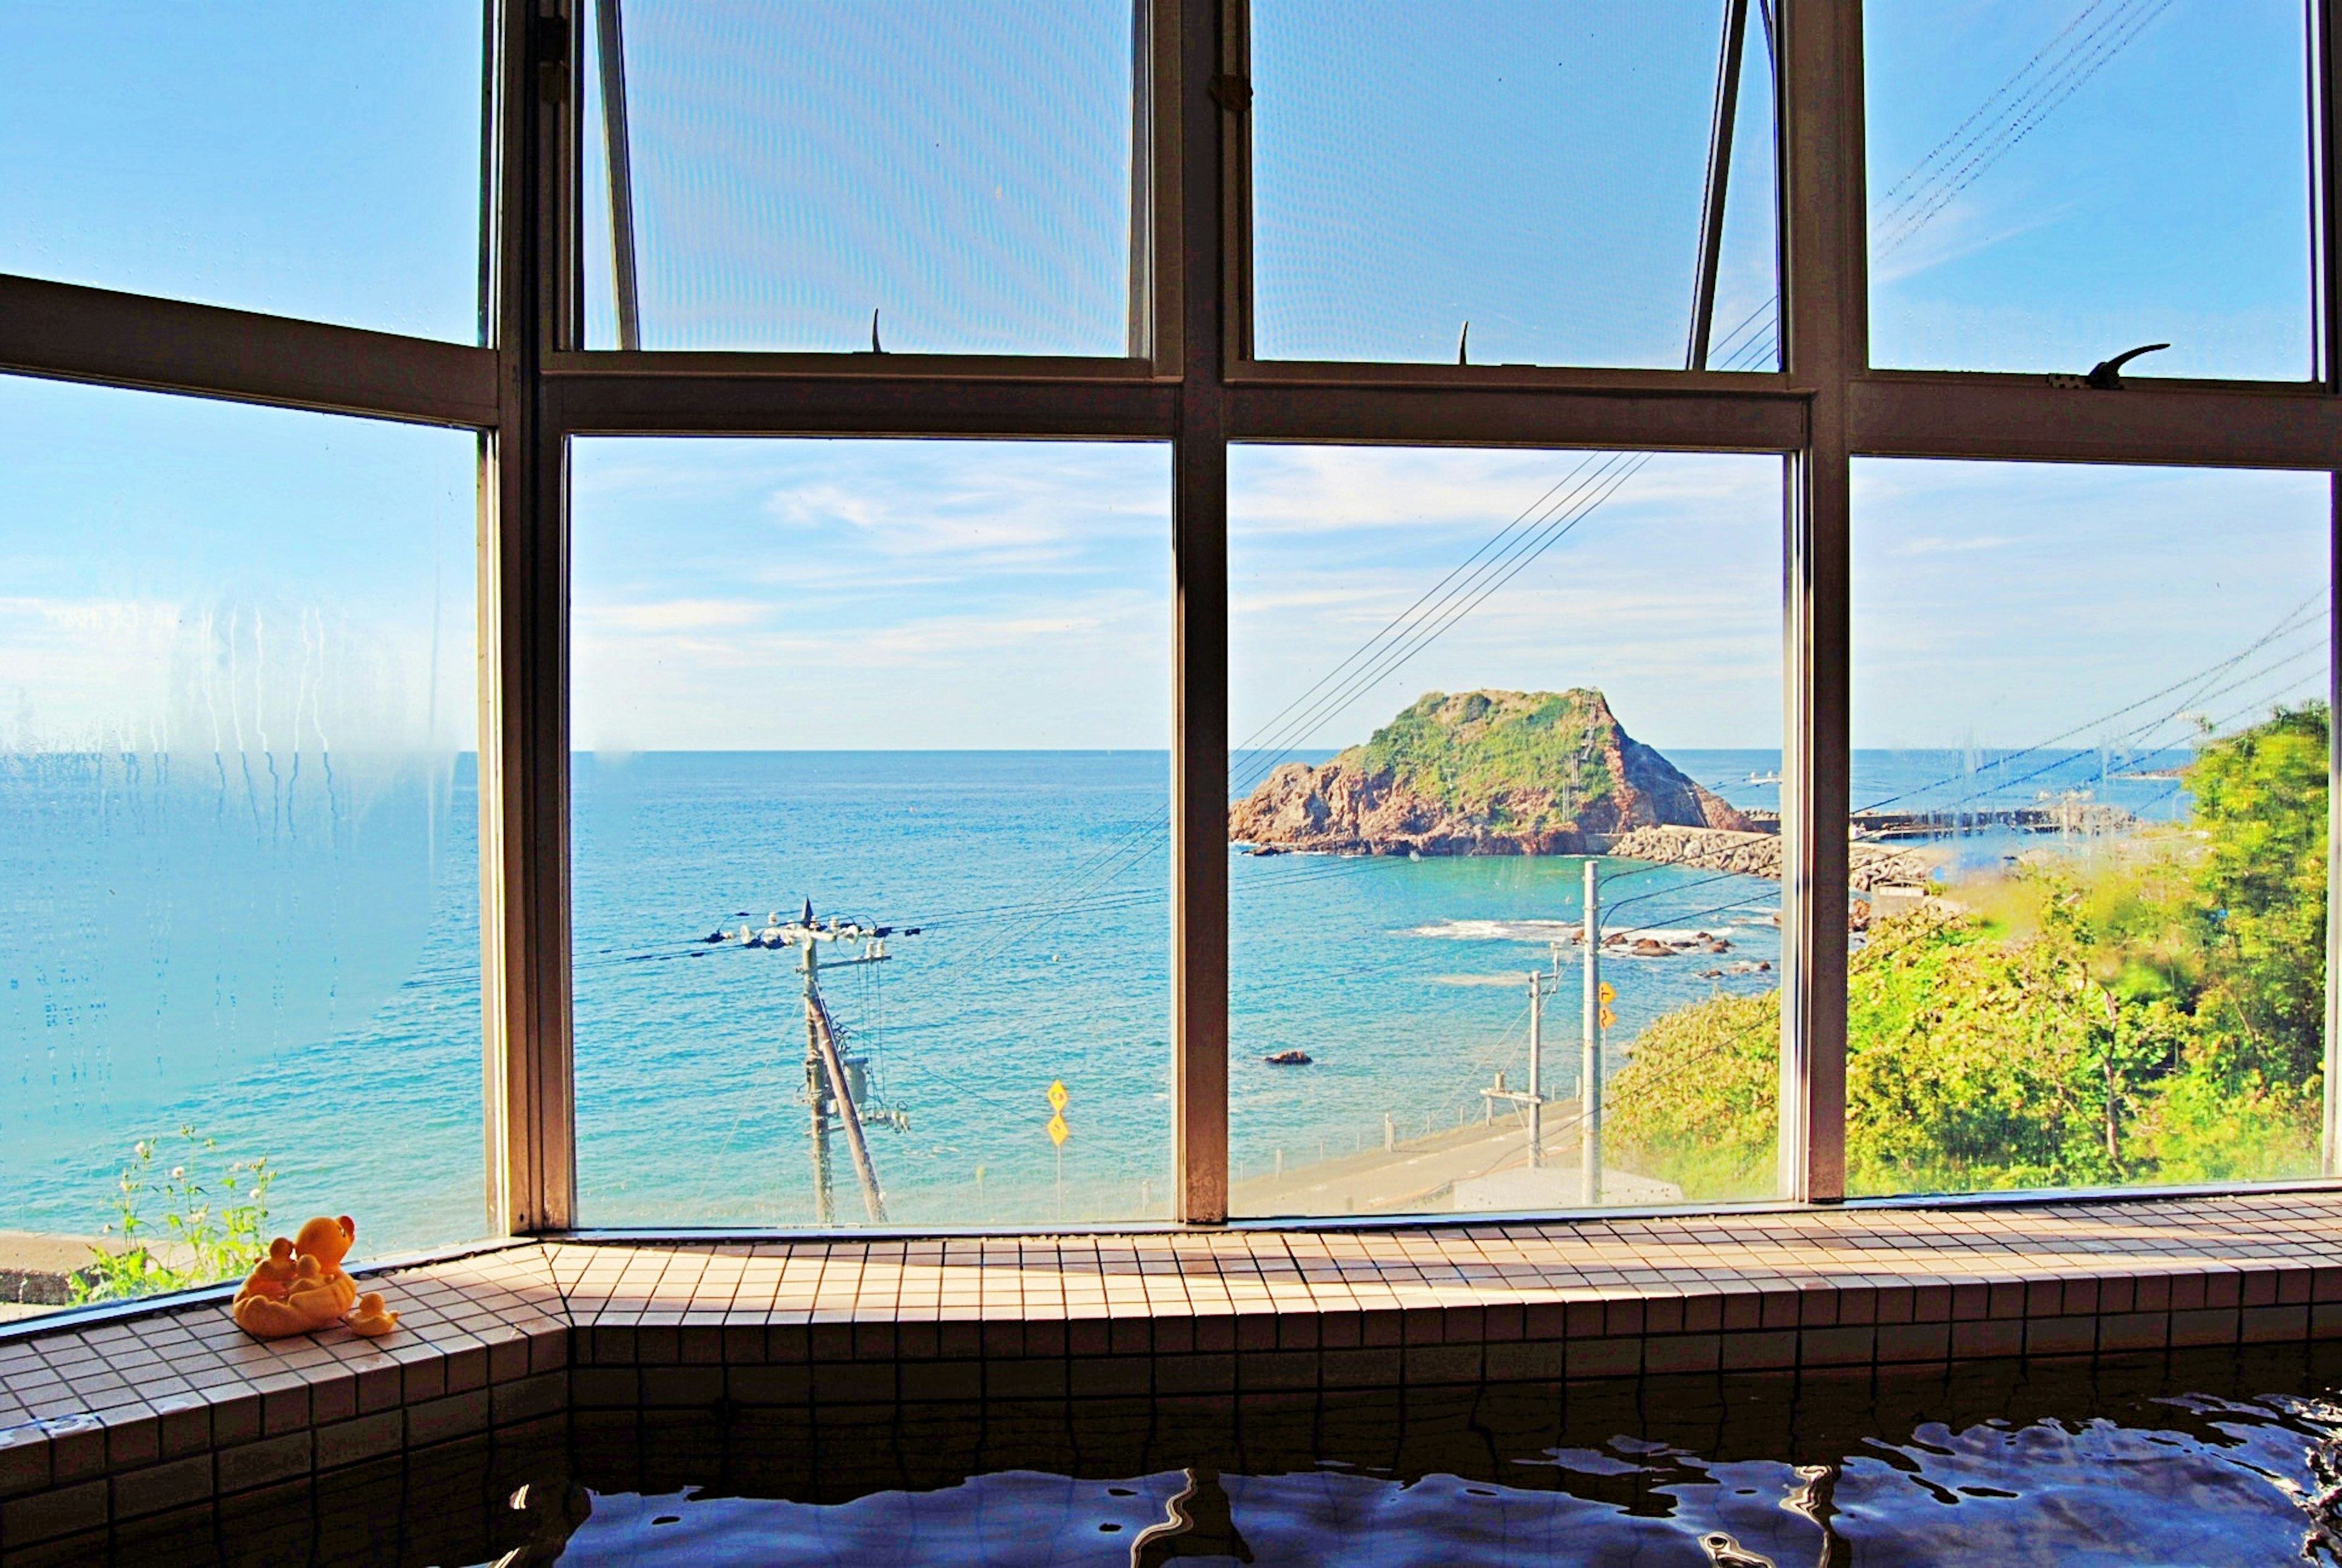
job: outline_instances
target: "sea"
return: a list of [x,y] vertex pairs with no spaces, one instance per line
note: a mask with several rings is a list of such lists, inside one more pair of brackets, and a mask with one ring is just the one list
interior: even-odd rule
[[[581,754],[575,762],[573,881],[578,1219],[589,1226],[1033,1225],[1166,1217],[1171,1165],[1167,762],[1162,752],[825,752]],[[224,1164],[266,1158],[277,1220],[351,1213],[369,1256],[446,1245],[484,1232],[477,786],[473,757],[46,755],[0,758],[0,1229],[91,1235],[115,1215],[135,1144],[154,1139],[153,1183],[179,1169],[221,1203]],[[1484,1115],[1483,1085],[1526,1079],[1530,974],[1542,972],[1553,1092],[1574,1094],[1582,961],[1556,944],[1582,919],[1582,859],[1255,856],[1231,847],[1230,1151],[1237,1180],[1440,1132]],[[1712,935],[1724,954],[1610,961],[1613,1070],[1653,1018],[1690,1001],[1777,985],[1779,888],[1768,880],[1605,861],[1604,930]],[[1857,752],[1854,804],[1894,810],[2025,806],[2076,790],[2152,822],[2185,819],[2184,753],[1981,752]],[[799,955],[736,940],[811,904],[816,915],[890,926],[882,958],[849,943],[824,948],[823,994],[867,1078],[875,1205],[836,1137],[821,1181],[804,1100],[806,1030]],[[1777,808],[1778,752],[1682,749],[1670,760],[1740,807]],[[1992,829],[1937,842],[1951,881],[2030,850],[2088,854],[2090,844]],[[1255,777],[1293,756],[1234,758],[1237,781]]]

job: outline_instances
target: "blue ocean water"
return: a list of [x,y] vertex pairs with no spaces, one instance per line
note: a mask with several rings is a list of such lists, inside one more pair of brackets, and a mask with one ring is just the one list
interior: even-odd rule
[[[801,1223],[818,1218],[801,1095],[804,1025],[796,954],[700,940],[800,906],[908,927],[885,963],[833,970],[825,994],[901,1124],[873,1127],[870,1148],[895,1223],[972,1225],[1148,1218],[1166,1212],[1170,1141],[1166,761],[1160,753],[656,754],[576,760],[574,887],[580,1215],[586,1224]],[[276,1213],[355,1212],[373,1252],[461,1240],[482,1230],[476,791],[470,759],[308,758],[305,776],[205,757],[0,759],[0,1228],[87,1233],[109,1217],[114,1182],[135,1140],[192,1124],[231,1155],[271,1157]],[[1231,852],[1231,1143],[1239,1178],[1379,1141],[1386,1114],[1404,1137],[1479,1114],[1478,1086],[1524,1069],[1527,974],[1581,914],[1580,860],[1254,857]],[[1651,1017],[1699,996],[1777,984],[1778,888],[1767,881],[1612,863],[1606,929],[1707,930],[1732,944],[1726,957],[1614,961],[1619,1056]],[[2157,819],[2185,813],[2170,754],[1903,753],[1857,753],[1855,804],[2017,805],[2072,787]],[[1776,806],[1778,753],[1678,751],[1677,764],[1744,807]],[[2041,841],[1992,831],[1948,842],[1953,877]],[[833,1151],[836,1219],[858,1222],[862,1207],[841,1147]],[[1548,1017],[1576,1018],[1577,967],[1565,957]],[[1048,1087],[1068,1090],[1064,1145],[1048,1139]],[[1276,1069],[1263,1056],[1301,1047],[1313,1065]]]

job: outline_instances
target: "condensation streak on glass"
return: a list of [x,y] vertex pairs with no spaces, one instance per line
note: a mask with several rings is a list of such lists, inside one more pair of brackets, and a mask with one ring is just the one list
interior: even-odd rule
[[2323,474],[1872,460],[1856,468],[1852,644],[1855,938],[1848,984],[1847,1176],[1850,1192],[1882,1193],[2221,1182],[2317,1174],[2324,1054],[2329,656],[2328,481]]
[[[1333,0],[1259,0],[1251,7],[1255,351],[1265,359],[1684,367],[1700,271],[1727,5],[1710,0],[1563,5],[1494,0],[1356,7]],[[1718,369],[1773,369],[1776,355],[1772,55],[1762,5],[1747,4],[1735,45],[1740,55],[1707,364]]]
[[255,0],[226,9],[153,0],[95,6],[62,0],[19,0],[1,9],[0,172],[0,272],[466,343],[480,335],[484,19],[479,0],[412,0],[392,6],[333,7]]
[[624,155],[613,151],[594,0],[581,0],[587,99],[582,131],[587,347],[620,347],[610,170],[617,155],[630,190],[641,348],[927,353],[1119,356],[1127,354],[1133,176],[1133,18],[1129,0],[1041,0],[1008,7],[970,0],[906,0],[880,6],[838,0],[712,6],[671,0],[626,0],[623,9]]
[[2296,0],[1991,0],[1951,8],[1920,0],[1872,0],[1866,7],[1872,363],[1887,367],[2080,374],[2134,347],[2169,345],[2132,364],[2133,375],[2303,381],[2314,374],[2310,130],[2306,8]]
[[[136,1208],[149,1236],[167,1239],[166,1216],[233,1206],[221,1183],[232,1166],[266,1160],[278,1218],[363,1206],[367,1255],[465,1241],[482,1228],[474,584],[475,436],[458,433],[43,382],[0,380],[0,1178],[9,1230],[41,1233],[66,1249],[121,1220],[119,1179],[143,1142],[157,1150]],[[200,1177],[210,1197],[176,1201],[165,1189]]]
[[874,441],[603,439],[579,443],[575,455],[574,910],[580,1213],[591,1224],[995,1224],[1161,1219],[1169,1208],[1169,464],[1161,445]]
[[1586,1201],[1586,869],[1596,876],[1595,991],[1603,1096],[1596,1203],[1642,1204],[1771,1195],[1779,1031],[1780,538],[1777,458],[1239,446],[1231,453],[1231,1209],[1251,1216],[1508,1212],[1576,1207]]

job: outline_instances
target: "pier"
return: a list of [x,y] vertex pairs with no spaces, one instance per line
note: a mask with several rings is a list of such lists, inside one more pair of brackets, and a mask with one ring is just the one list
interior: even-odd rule
[[2084,792],[2027,806],[1993,809],[1959,808],[1915,812],[1857,812],[1849,819],[1855,838],[1872,841],[1927,839],[1998,830],[2070,836],[2103,836],[2126,833],[2137,827],[2139,819],[2127,809],[2096,802]]

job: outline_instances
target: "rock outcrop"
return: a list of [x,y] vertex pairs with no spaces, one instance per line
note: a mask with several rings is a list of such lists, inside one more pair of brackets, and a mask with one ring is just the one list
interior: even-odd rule
[[1739,812],[1677,770],[1662,754],[1626,735],[1599,691],[1575,688],[1567,692],[1430,694],[1406,709],[1366,742],[1320,765],[1286,764],[1230,811],[1230,838],[1256,847],[1372,854],[1472,855],[1586,853],[1594,839],[1669,824],[1743,833],[1753,825]]

